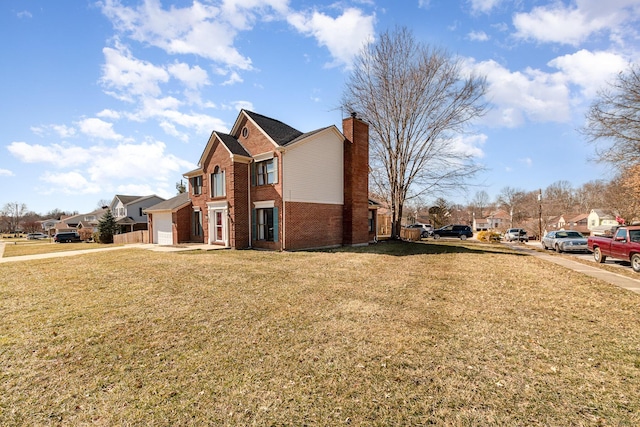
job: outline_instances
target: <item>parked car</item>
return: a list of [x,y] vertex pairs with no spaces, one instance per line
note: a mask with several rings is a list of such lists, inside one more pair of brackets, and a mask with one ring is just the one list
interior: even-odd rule
[[593,252],[594,260],[599,263],[604,263],[607,257],[609,257],[621,260],[629,261],[633,270],[640,273],[640,226],[623,226],[616,229],[614,236],[590,236],[588,239],[588,246]]
[[29,240],[45,239],[49,236],[43,233],[28,233],[26,238]]
[[569,230],[560,230],[558,231],[551,231],[544,236],[541,243],[543,249],[551,249],[557,252],[588,252],[590,251],[587,244],[587,238],[577,231]]
[[62,243],[69,242],[80,242],[81,240],[80,236],[78,232],[63,232],[59,233],[56,233],[53,238],[54,242]]
[[448,225],[437,229],[433,231],[433,235],[434,239],[438,239],[441,237],[455,237],[464,240],[468,238],[473,237],[473,233],[470,226],[464,225]]
[[420,229],[421,233],[420,237],[423,238],[428,238],[433,232],[433,227],[429,224],[416,223],[414,224],[409,225],[405,228],[412,229]]
[[519,228],[512,228],[508,229],[505,235],[505,240],[509,242],[518,241],[520,242],[529,240],[527,235],[527,231],[523,229]]

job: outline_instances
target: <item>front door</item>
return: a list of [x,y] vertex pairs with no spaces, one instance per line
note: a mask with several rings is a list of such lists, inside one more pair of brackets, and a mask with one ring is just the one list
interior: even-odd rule
[[211,226],[210,229],[210,242],[213,244],[219,244],[227,246],[228,244],[227,232],[226,209],[213,209],[210,213]]

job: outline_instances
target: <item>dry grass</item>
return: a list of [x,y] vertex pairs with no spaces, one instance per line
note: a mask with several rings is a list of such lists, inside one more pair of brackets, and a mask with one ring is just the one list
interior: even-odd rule
[[469,242],[380,244],[375,247],[327,252],[278,253],[251,251],[220,251],[167,254],[133,250],[98,253],[75,257],[0,265],[0,425],[296,425],[528,425],[636,425],[640,424],[640,296],[506,248]]
[[10,243],[6,242],[5,249],[3,257],[8,257],[30,255],[68,251],[92,249],[111,247],[115,245],[107,245],[96,243],[77,242],[71,243],[56,243],[40,240],[25,240]]

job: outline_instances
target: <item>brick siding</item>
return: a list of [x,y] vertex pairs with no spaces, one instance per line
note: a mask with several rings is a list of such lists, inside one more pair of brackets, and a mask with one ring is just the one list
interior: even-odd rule
[[338,246],[342,245],[343,235],[343,206],[339,205],[295,202],[287,202],[285,207],[286,223],[285,236],[286,240],[285,245],[287,250],[292,250],[327,247]]

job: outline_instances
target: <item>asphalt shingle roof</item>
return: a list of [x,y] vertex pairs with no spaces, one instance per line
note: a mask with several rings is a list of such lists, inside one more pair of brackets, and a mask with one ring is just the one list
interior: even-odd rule
[[185,193],[181,193],[174,197],[164,201],[145,209],[145,211],[173,210],[189,202],[189,195],[186,191]]
[[232,154],[245,156],[246,157],[252,157],[236,138],[231,135],[218,132],[216,133],[222,142],[231,152]]
[[279,121],[250,111],[244,110],[247,115],[279,145],[283,146],[286,145],[303,134],[303,133],[294,128]]

